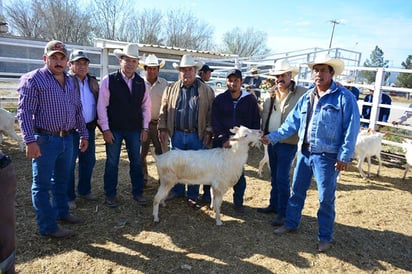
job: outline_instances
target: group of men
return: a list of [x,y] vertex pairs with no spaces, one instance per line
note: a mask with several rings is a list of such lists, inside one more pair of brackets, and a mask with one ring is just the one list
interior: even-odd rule
[[[120,69],[103,77],[99,87],[95,78],[88,73],[89,58],[85,52],[76,49],[69,57],[66,47],[62,42],[53,40],[46,45],[43,59],[45,66],[21,76],[18,90],[19,94],[18,117],[26,147],[26,156],[32,160],[33,179],[32,186],[32,198],[40,234],[56,238],[66,238],[75,234],[72,230],[60,228],[57,221],[75,224],[83,221],[69,213],[69,205],[75,208],[74,168],[78,157],[79,166],[77,194],[86,200],[97,200],[96,196],[91,190],[90,182],[95,161],[95,131],[97,126],[102,132],[106,148],[106,159],[104,177],[105,205],[115,208],[118,204],[117,196],[118,170],[121,147],[124,139],[129,160],[132,198],[140,205],[147,205],[143,190],[148,178],[146,158],[151,141],[157,155],[170,149],[195,150],[229,146],[230,129],[240,125],[265,131],[261,142],[267,144],[270,158],[272,188],[269,205],[257,211],[265,213],[276,212],[277,216],[272,224],[280,227],[274,233],[281,234],[297,229],[301,220],[301,213],[308,188],[314,174],[318,186],[320,205],[318,213],[319,229],[318,238],[320,251],[329,250],[333,237],[333,233],[336,180],[338,173],[346,168],[353,155],[357,134],[359,130],[359,113],[355,97],[346,89],[333,81],[333,77],[341,73],[344,66],[341,60],[330,58],[327,54],[318,56],[313,63],[308,64],[313,71],[314,86],[308,90],[295,84],[293,78],[298,71],[284,60],[278,61],[269,74],[276,79],[276,87],[272,97],[264,103],[261,123],[260,112],[256,97],[242,88],[243,81],[242,72],[237,69],[229,70],[226,80],[227,91],[216,96],[213,89],[206,84],[212,70],[189,55],[185,55],[173,66],[179,73],[179,80],[172,84],[157,76],[164,63],[151,54],[145,60],[139,61],[138,44],[129,44],[122,50],[115,50],[114,54],[119,60]],[[203,202],[210,203],[210,188],[204,185],[202,197],[198,186],[186,186],[178,184],[171,190],[168,199],[184,197],[190,207],[199,208]],[[246,187],[246,180],[243,174],[233,189],[234,210],[240,214],[244,212],[243,200]],[[289,172],[296,151],[297,161],[290,194]],[[139,66],[145,70],[145,78],[140,77],[136,71]],[[206,75],[204,81],[195,75]],[[70,69],[69,73],[65,72],[67,62]]]

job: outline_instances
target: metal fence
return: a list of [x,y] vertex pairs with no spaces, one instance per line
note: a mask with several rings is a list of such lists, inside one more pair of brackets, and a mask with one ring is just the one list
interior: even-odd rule
[[[345,70],[336,80],[345,86],[355,86],[361,90],[374,89],[373,103],[365,103],[361,100],[357,101],[361,112],[363,105],[371,105],[371,115],[370,120],[361,119],[362,122],[368,122],[370,128],[387,127],[394,127],[391,122],[387,123],[378,121],[379,108],[388,108],[400,115],[403,111],[412,110],[406,106],[379,104],[382,92],[388,93],[393,92],[408,99],[412,93],[412,89],[395,87],[386,84],[384,80],[385,73],[412,73],[412,70],[389,68],[373,68],[360,66],[360,53],[343,49],[331,49],[327,50],[314,48],[286,53],[248,58],[240,58],[236,55],[216,58],[208,58],[203,55],[197,59],[207,63],[216,70],[211,75],[215,79],[225,80],[227,71],[235,67],[241,69],[245,76],[252,66],[261,69],[260,75],[264,76],[277,59],[287,59],[291,63],[300,66],[300,72],[295,79],[298,84],[309,86],[312,82],[312,77],[309,69],[305,64],[314,60],[317,54],[327,51],[332,57],[342,59],[345,63]],[[0,107],[7,108],[14,108],[17,103],[17,95],[16,90],[18,78],[24,73],[43,66],[42,56],[46,42],[6,38],[0,37]],[[90,59],[90,72],[99,78],[103,75],[118,68],[118,61],[108,48],[79,46],[67,44],[68,50],[79,49],[86,51]],[[165,58],[166,64],[159,75],[169,81],[176,81],[179,73],[172,67],[174,62],[178,63],[180,58]],[[376,71],[376,77],[373,84],[364,83],[359,80],[362,71]],[[395,126],[408,132],[406,136],[412,136],[412,127],[408,124]],[[126,43],[113,41],[110,46],[119,48]],[[397,146],[402,145],[398,142],[385,141],[385,143]],[[392,115],[391,120],[398,118]]]

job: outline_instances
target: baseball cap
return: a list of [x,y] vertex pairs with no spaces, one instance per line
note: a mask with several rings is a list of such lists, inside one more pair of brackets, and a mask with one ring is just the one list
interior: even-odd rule
[[242,79],[242,72],[240,70],[236,69],[231,69],[233,70],[229,71],[229,73],[228,73],[226,78],[228,78],[232,75],[234,75],[238,78]]
[[213,72],[214,70],[215,69],[211,69],[207,64],[204,64],[199,71],[201,71],[205,72],[209,71]]
[[90,60],[87,55],[86,52],[85,52],[81,50],[74,50],[70,55],[69,61],[72,62],[76,61],[80,59],[85,59],[90,62]]
[[51,40],[53,41],[48,42],[45,48],[44,53],[45,54],[48,56],[50,56],[56,53],[61,53],[67,56],[67,50],[65,44],[60,41],[56,40]]

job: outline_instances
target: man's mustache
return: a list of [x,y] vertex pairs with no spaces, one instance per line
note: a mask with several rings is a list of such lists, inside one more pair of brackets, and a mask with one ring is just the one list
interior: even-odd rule
[[62,68],[64,67],[60,65],[56,65],[55,68]]

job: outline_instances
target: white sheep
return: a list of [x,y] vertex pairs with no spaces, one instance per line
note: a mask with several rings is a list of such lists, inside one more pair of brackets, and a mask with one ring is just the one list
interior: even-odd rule
[[403,181],[404,179],[405,181],[406,175],[410,167],[412,167],[412,140],[407,140],[403,142],[403,147],[405,151],[406,164],[404,165],[405,169],[403,177]]
[[269,170],[270,172],[269,158],[268,151],[268,147],[265,143],[264,148],[264,155],[262,159],[260,160],[258,169],[258,173],[259,177],[263,177],[263,173],[262,173],[264,165],[267,164]]
[[[379,165],[377,172],[378,177],[380,172],[381,166],[381,158],[380,153],[381,155],[382,141],[383,133],[376,132],[370,129],[362,129],[358,135],[355,150],[355,155],[358,160],[357,166],[362,178],[367,179],[365,178],[370,177],[371,156],[375,156],[378,159]],[[368,164],[368,176],[366,176],[362,170],[362,165],[366,156]]]
[[0,108],[0,143],[1,145],[3,139],[2,135],[4,134],[12,138],[17,141],[19,145],[20,151],[24,152],[24,144],[20,136],[16,133],[15,128],[16,116],[12,113],[11,113],[4,109]]
[[153,202],[153,210],[154,222],[159,222],[158,212],[160,202],[164,206],[164,201],[172,187],[178,183],[189,184],[198,184],[211,185],[212,191],[212,199],[211,206],[214,210],[216,215],[216,225],[221,225],[223,224],[220,218],[220,209],[224,194],[238,181],[243,171],[244,166],[247,161],[249,148],[249,144],[258,145],[262,134],[257,130],[252,130],[242,126],[231,129],[231,132],[235,134],[230,140],[231,148],[216,148],[204,150],[172,150],[160,155],[154,155],[160,180],[160,185]]

